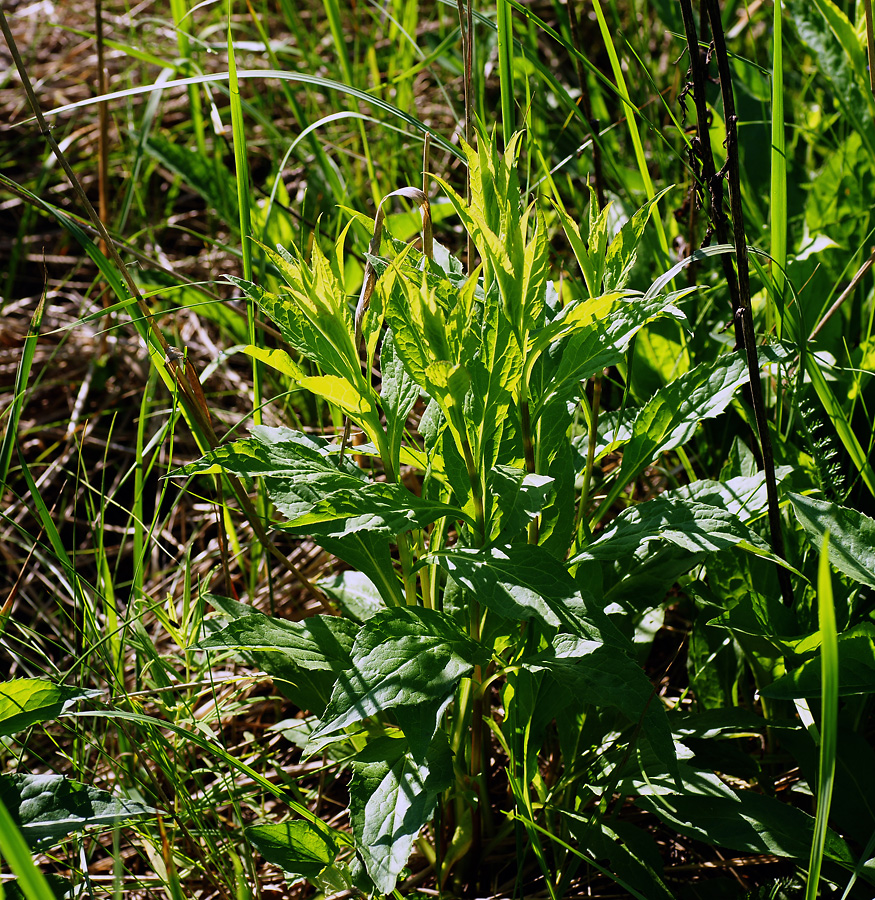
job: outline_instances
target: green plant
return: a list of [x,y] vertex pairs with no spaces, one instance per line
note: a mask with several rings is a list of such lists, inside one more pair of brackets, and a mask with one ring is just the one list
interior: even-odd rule
[[[183,470],[187,475],[220,471],[263,483],[288,533],[308,536],[352,568],[319,585],[345,614],[290,623],[214,595],[208,598],[226,619],[200,646],[242,651],[272,675],[284,694],[312,715],[306,753],[323,753],[351,769],[350,812],[356,857],[336,856],[337,836],[296,821],[280,859],[285,870],[320,883],[312,861],[364,891],[391,894],[415,844],[441,883],[499,877],[480,859],[515,834],[518,848],[528,846],[551,896],[559,896],[584,859],[610,858],[613,877],[628,890],[669,893],[635,845],[649,838],[606,816],[614,793],[644,794],[644,806],[682,830],[678,804],[734,803],[770,830],[791,824],[801,837],[813,823],[769,797],[729,791],[713,774],[677,759],[672,720],[634,657],[636,628],[677,579],[720,552],[780,562],[747,522],[765,512],[764,476],[753,471],[721,482],[699,481],[626,509],[597,534],[592,531],[647,467],[691,440],[700,421],[723,413],[748,377],[744,357],[732,353],[698,365],[660,389],[640,407],[601,417],[597,431],[585,384],[610,366],[623,366],[634,335],[659,317],[684,318],[677,305],[689,291],[634,293],[626,288],[652,201],[609,241],[605,213],[592,204],[586,237],[565,210],[558,211],[589,290],[561,296],[554,281],[543,215],[535,203],[524,208],[516,171],[517,137],[501,156],[483,133],[475,150],[466,146],[472,200],[469,204],[437,177],[483,260],[470,275],[437,243],[433,259],[393,240],[394,260],[369,255],[377,287],[354,321],[343,288],[344,233],[327,256],[316,241],[308,261],[285,249],[265,250],[286,281],[277,295],[236,277],[232,281],[272,319],[290,348],[319,367],[314,376],[283,349],[248,351],[351,418],[363,435],[354,464],[331,440],[285,428],[255,427],[250,438],[218,448]],[[595,464],[620,447],[623,461],[599,482]],[[851,866],[848,851],[834,835],[826,855]],[[775,852],[803,856],[804,839],[789,846],[765,842]],[[415,432],[408,422],[421,397],[425,402]],[[379,390],[364,376],[379,362]],[[578,479],[598,486],[576,495]],[[498,753],[500,772],[487,765]],[[508,803],[493,802],[506,789]]]

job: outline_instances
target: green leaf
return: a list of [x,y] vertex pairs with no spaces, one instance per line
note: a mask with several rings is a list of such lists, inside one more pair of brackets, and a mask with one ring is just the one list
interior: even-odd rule
[[491,523],[492,541],[499,544],[508,544],[513,540],[527,527],[529,522],[542,510],[553,485],[553,479],[547,476],[527,473],[523,470],[499,465],[490,473],[488,495],[493,503],[492,509],[487,512],[488,519]]
[[394,888],[398,877],[408,860],[413,843],[423,826],[430,820],[439,794],[451,785],[453,774],[452,756],[445,733],[439,732],[434,739],[424,762],[416,763],[407,751],[406,741],[385,736],[373,741],[351,762],[353,774],[350,784],[350,816],[357,849],[380,894],[389,894]]
[[308,534],[319,546],[354,568],[365,574],[377,588],[386,606],[399,606],[405,603],[400,580],[394,569],[390,540],[385,531],[365,530],[350,530],[347,523],[341,523],[339,527],[333,521],[308,525]]
[[358,416],[372,412],[373,408],[369,400],[344,378],[332,375],[302,377],[298,380],[298,384],[316,394],[345,413],[352,416]]
[[202,640],[200,646],[205,649],[222,648],[241,652],[273,678],[279,690],[301,708],[321,713],[327,705],[337,679],[349,669],[354,638],[359,626],[350,620],[332,616],[313,616],[298,622],[270,617],[250,607],[207,594],[205,599],[236,618]]
[[99,696],[101,691],[83,689],[71,686],[59,685],[40,679],[15,679],[0,683],[0,736],[12,735],[24,730],[37,723],[57,718],[78,701]]
[[415,607],[402,607],[376,613],[359,630],[352,648],[348,671],[337,681],[330,702],[312,739],[316,741],[379,712],[393,708],[442,701],[451,694],[460,678],[470,673],[475,664],[485,664],[488,657],[483,649],[464,634],[450,617],[431,609]]
[[373,581],[360,571],[343,571],[331,577],[318,580],[316,584],[326,595],[337,603],[346,615],[359,622],[363,622],[385,607],[383,600]]
[[[548,404],[574,399],[579,391],[579,383],[605,368],[620,363],[631,340],[643,326],[654,319],[667,316],[683,320],[683,314],[674,305],[671,297],[659,296],[650,297],[611,294],[599,297],[580,306],[574,317],[581,320],[568,335],[562,338],[560,360],[558,370],[535,405],[533,420],[537,419]],[[552,335],[570,312],[558,318],[546,330],[546,335],[534,334],[530,352],[541,349],[548,339],[552,342]],[[594,304],[592,311],[598,311],[608,300],[611,304],[603,310],[601,318],[589,320],[589,304]]]
[[[840,696],[865,695],[871,694],[875,685],[875,627],[865,623],[865,630],[859,629],[853,632],[846,632],[838,636],[838,675]],[[800,666],[777,679],[771,684],[762,688],[760,692],[763,696],[776,699],[819,698],[822,694],[822,671],[821,656],[804,662]]]
[[[807,859],[813,835],[814,818],[796,808],[754,791],[737,791],[733,797],[695,794],[643,795],[637,799],[636,804],[653,813],[682,834],[694,839],[744,852]],[[829,831],[825,855],[846,867],[853,868],[853,859],[847,845],[835,832]]]
[[[732,515],[744,519],[751,519],[759,516],[767,507],[767,493],[764,472],[755,472],[750,475],[732,477],[724,481],[701,480],[674,489],[663,496],[685,500],[722,508]],[[775,470],[776,483],[780,483],[794,471],[791,466],[779,466]]]
[[394,537],[406,530],[424,527],[442,517],[466,519],[465,513],[456,507],[418,497],[400,483],[370,482],[351,489],[345,488],[335,490],[304,513],[294,518],[283,526],[284,530],[307,534],[311,525],[325,523],[337,523],[331,534],[337,538],[361,531],[381,532]]
[[544,670],[550,672],[559,685],[574,694],[576,708],[584,704],[602,707],[616,707],[634,725],[642,721],[644,733],[656,758],[670,772],[677,772],[677,760],[668,720],[663,706],[648,678],[637,664],[622,651],[566,634],[559,634],[554,639],[551,647],[524,661],[523,665],[533,671]]
[[832,503],[789,492],[789,498],[798,519],[809,536],[810,544],[818,550],[825,534],[829,531],[829,562],[841,572],[859,583],[875,588],[875,521],[862,513]]
[[198,193],[218,214],[225,225],[239,232],[238,198],[235,179],[225,164],[217,164],[215,158],[209,155],[205,157],[189,148],[173,142],[154,130],[144,144],[146,152],[181,178],[184,184]]
[[92,825],[114,825],[132,818],[152,814],[155,810],[133,801],[115,797],[107,791],[79,784],[59,775],[38,775],[0,774],[0,798],[31,847],[55,843],[70,834],[81,831]]
[[607,248],[604,266],[604,292],[624,289],[637,257],[637,250],[646,225],[656,204],[674,186],[671,185],[653,196],[625,223]]
[[304,370],[292,358],[287,352],[281,349],[270,350],[253,345],[247,345],[242,349],[245,354],[265,364],[297,381],[307,376]]
[[751,531],[733,514],[717,507],[667,495],[662,495],[654,499],[628,508],[619,515],[589,544],[570,563],[577,563],[586,559],[599,559],[610,560],[630,555],[647,542],[654,540],[665,540],[693,553],[712,552],[736,545],[756,547],[767,553],[769,548],[758,535]]
[[495,547],[484,550],[458,548],[433,554],[429,558],[448,573],[457,582],[476,596],[479,602],[505,618],[524,621],[535,619],[550,627],[559,627],[598,643],[606,640],[623,643],[607,618],[594,613],[594,603],[588,603],[567,571],[550,553],[535,545],[521,544],[501,548]]
[[306,820],[301,819],[279,824],[252,825],[245,828],[244,833],[247,839],[259,852],[267,862],[274,864],[290,875],[310,879],[316,878],[335,859],[338,849],[327,828],[318,826]]
[[396,350],[393,332],[388,330],[381,346],[380,363],[382,379],[381,388],[381,404],[386,417],[389,445],[395,471],[398,471],[401,442],[408,417],[421,392],[420,387],[408,372]]
[[262,478],[271,499],[286,516],[293,519],[308,512],[328,494],[343,489],[360,489],[368,477],[349,460],[345,460],[341,469],[336,458],[330,457],[327,442],[284,427],[255,426],[252,430],[250,438],[217,448],[205,454],[202,460],[183,467],[176,474],[205,474],[220,471],[231,472],[249,483],[256,477]]
[[631,438],[625,447],[617,482],[622,488],[663,453],[684,443],[690,439],[701,421],[719,415],[732,400],[738,388],[748,381],[747,363],[741,353],[731,353],[714,361],[702,363],[658,391],[639,412],[633,424]]
[[787,6],[802,41],[810,47],[817,59],[819,71],[827,78],[845,115],[855,125],[854,130],[860,132],[872,153],[873,147],[872,98],[868,95],[868,74],[864,49],[850,21],[832,0],[788,0]]

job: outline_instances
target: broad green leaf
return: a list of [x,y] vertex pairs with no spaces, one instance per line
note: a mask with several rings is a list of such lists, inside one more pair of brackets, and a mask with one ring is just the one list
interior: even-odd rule
[[634,725],[643,723],[643,731],[656,758],[670,772],[677,772],[677,759],[668,719],[654,687],[635,661],[618,649],[566,634],[559,634],[553,639],[552,646],[523,662],[528,669],[548,671],[560,686],[574,694],[576,708],[585,703],[600,707],[616,707]]
[[500,466],[495,468],[490,475],[488,486],[488,495],[492,501],[492,509],[486,512],[488,520],[491,524],[492,541],[499,544],[509,544],[527,527],[529,522],[542,510],[553,485],[553,479],[548,476],[527,473],[520,469]]
[[736,545],[756,547],[767,553],[769,548],[758,535],[750,530],[733,514],[717,507],[664,494],[654,499],[628,508],[621,513],[589,544],[571,562],[576,563],[586,559],[615,559],[632,554],[644,543],[654,540],[664,540],[677,545],[693,553],[712,552]]
[[231,472],[249,482],[258,476],[263,479],[271,499],[286,516],[293,519],[307,512],[328,494],[342,489],[361,488],[366,482],[366,474],[347,459],[341,469],[335,457],[330,457],[327,442],[284,427],[255,426],[252,430],[250,438],[222,446],[205,454],[202,460],[188,465],[179,470],[178,474],[203,474],[218,471]]
[[287,352],[281,349],[270,350],[253,345],[248,345],[243,348],[245,354],[254,358],[297,381],[307,376],[304,370],[292,358]]
[[117,824],[129,819],[152,814],[154,810],[134,801],[115,797],[107,791],[79,784],[59,775],[0,774],[0,798],[31,847],[53,844],[70,834],[79,832],[92,825],[108,826]]
[[386,530],[350,530],[348,522],[338,524],[332,521],[308,525],[307,533],[319,546],[367,576],[376,587],[387,606],[400,606],[405,602],[400,579],[395,570],[390,548],[394,538],[387,536]]
[[[767,507],[767,493],[764,472],[755,472],[750,475],[732,477],[724,481],[701,480],[674,489],[666,495],[681,500],[688,500],[714,507],[720,507],[732,515],[737,516],[743,520],[759,516]],[[778,466],[775,471],[776,483],[780,483],[794,471],[791,466]]]
[[579,390],[579,383],[603,369],[620,363],[631,340],[642,327],[654,319],[664,316],[682,319],[683,315],[673,304],[670,297],[658,296],[649,298],[637,296],[617,296],[606,316],[572,332],[561,344],[562,352],[557,373],[535,406],[533,420],[538,418],[547,404],[565,401],[576,397]]
[[346,615],[359,622],[366,620],[385,607],[382,597],[373,582],[361,571],[343,571],[329,578],[321,579],[315,583],[325,594],[337,603]]
[[353,774],[350,784],[350,816],[357,849],[369,874],[380,894],[388,894],[395,888],[396,880],[407,862],[414,842],[422,827],[430,820],[439,794],[451,786],[453,775],[452,754],[445,734],[441,732],[436,735],[424,762],[416,763],[407,751],[407,743],[403,739],[384,737],[372,741],[351,763]]
[[336,683],[331,700],[313,737],[314,741],[382,711],[402,706],[412,706],[443,700],[451,694],[459,679],[472,671],[474,664],[486,664],[485,651],[463,633],[450,617],[434,610],[416,607],[402,607],[376,613],[360,628],[353,645],[349,670]]
[[764,638],[783,652],[789,654],[798,652],[805,636],[799,634],[800,629],[794,612],[783,605],[778,598],[768,591],[764,594],[749,587],[740,599],[728,611],[709,621],[709,625],[729,629],[730,631]]
[[790,500],[797,517],[807,533],[813,547],[818,549],[825,533],[829,530],[829,553],[830,563],[841,572],[859,583],[875,588],[875,521],[862,513],[836,504],[789,492]]
[[606,641],[622,645],[623,641],[605,616],[598,614],[591,597],[588,602],[564,567],[551,555],[539,546],[519,544],[501,548],[495,547],[482,551],[460,548],[433,554],[429,558],[477,598],[479,602],[503,617],[523,621],[535,619],[550,627],[560,627],[594,642]]
[[[704,842],[744,852],[807,859],[813,835],[814,818],[796,808],[766,795],[748,791],[737,791],[731,796],[707,796],[694,794],[644,795],[636,799],[636,804],[653,813],[682,834]],[[847,846],[839,836],[829,831],[825,856],[849,868],[853,868],[853,859]]]
[[[870,628],[868,633],[846,633],[838,635],[838,660],[839,692],[840,696],[869,695],[875,690],[875,630]],[[819,698],[822,693],[822,668],[820,654],[815,658],[804,662],[797,668],[780,677],[760,691],[763,696],[776,699]]]
[[72,686],[60,685],[41,679],[15,679],[0,683],[0,736],[12,735],[38,723],[57,718],[78,701],[93,698],[100,695],[100,691],[83,689]]
[[699,365],[657,392],[638,413],[633,424],[631,438],[625,447],[617,483],[625,486],[661,454],[678,446],[690,439],[701,421],[719,415],[732,400],[738,388],[748,381],[747,363],[741,354],[733,353]]
[[245,836],[267,862],[274,864],[290,875],[310,879],[314,878],[334,861],[338,849],[327,828],[318,826],[306,820],[301,819],[279,824],[252,825],[244,829]]
[[419,497],[402,485],[382,482],[370,482],[352,489],[344,488],[335,491],[313,505],[303,514],[292,519],[283,526],[284,530],[307,534],[311,525],[325,523],[337,523],[332,530],[333,536],[340,537],[361,531],[374,531],[396,536],[403,531],[413,528],[421,528],[444,516],[461,519],[467,518],[461,509]]
[[311,391],[349,415],[358,416],[372,412],[373,408],[369,400],[364,396],[347,380],[333,375],[307,376],[297,380],[299,385]]
[[222,648],[243,653],[273,678],[278,689],[303,709],[321,713],[327,705],[336,682],[350,667],[353,642],[359,626],[351,620],[332,616],[312,616],[297,623],[268,616],[242,604],[207,595],[207,600],[236,618],[210,634],[199,643],[204,650]]

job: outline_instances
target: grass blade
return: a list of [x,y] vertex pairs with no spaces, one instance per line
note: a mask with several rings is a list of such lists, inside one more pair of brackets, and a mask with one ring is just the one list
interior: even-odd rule
[[771,331],[772,324],[777,328],[777,337],[781,339],[784,308],[784,296],[785,272],[787,261],[787,174],[785,148],[782,19],[782,0],[774,0],[772,98],[770,213],[770,254],[774,262],[772,266],[772,277],[774,288],[772,299],[774,307],[769,306],[770,313],[777,312],[773,323],[767,321],[767,330]]
[[5,805],[0,800],[0,856],[5,858],[13,872],[18,878],[18,883],[24,896],[30,900],[54,900],[55,895],[43,874],[34,863],[29,848]]
[[822,716],[820,733],[819,764],[816,819],[805,896],[805,900],[816,900],[825,845],[834,782],[837,741],[839,678],[839,664],[835,613],[829,565],[829,534],[827,531],[822,544],[818,574],[818,602],[821,645],[822,677]]
[[513,49],[513,39],[512,12],[506,0],[497,0],[497,21],[499,76],[501,104],[502,123],[504,146],[507,146],[514,132],[516,119],[514,102]]

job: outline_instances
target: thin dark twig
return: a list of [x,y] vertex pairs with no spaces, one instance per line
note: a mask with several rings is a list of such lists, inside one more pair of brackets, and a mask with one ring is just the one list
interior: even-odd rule
[[[695,176],[701,171],[701,178],[704,183],[704,202],[718,242],[727,244],[729,231],[727,217],[723,206],[724,196],[722,175],[717,172],[711,145],[705,92],[706,72],[705,61],[698,42],[691,0],[680,0],[690,59],[690,73],[697,118],[697,133],[690,144],[690,162]],[[744,336],[738,312],[740,308],[738,283],[730,256],[722,255],[721,260],[730,296],[737,348],[744,347]],[[711,239],[708,234],[705,244]]]
[[[768,500],[768,512],[772,549],[779,558],[786,559],[775,473],[774,458],[766,412],[755,337],[753,327],[748,258],[742,207],[737,132],[737,121],[729,60],[725,42],[718,0],[706,0],[711,26],[715,55],[719,71],[727,133],[726,143],[727,155],[726,171],[728,176],[730,204],[736,251],[740,310],[736,315],[741,321],[755,418],[762,456]],[[794,599],[789,574],[783,566],[776,564],[778,579],[784,604],[793,607]]]

